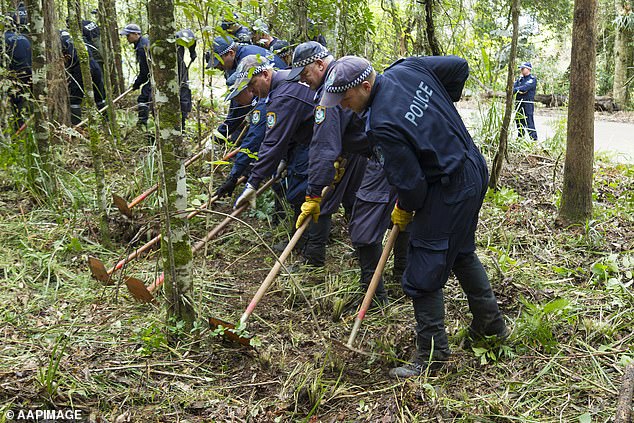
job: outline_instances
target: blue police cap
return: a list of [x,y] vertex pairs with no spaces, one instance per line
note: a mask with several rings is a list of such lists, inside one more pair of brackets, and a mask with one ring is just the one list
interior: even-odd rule
[[362,83],[372,73],[373,68],[369,61],[363,58],[355,56],[344,56],[336,61],[328,73],[325,84],[324,92],[319,105],[326,107],[333,107],[339,104],[346,91]]
[[229,52],[232,48],[236,46],[235,41],[231,38],[227,36],[219,36],[214,38],[213,43],[213,53],[207,66],[209,68],[216,68],[220,63],[220,57]]
[[282,40],[276,40],[269,48],[269,50],[279,57],[282,58],[289,56],[291,53],[291,47],[288,41]]
[[530,70],[532,70],[532,67],[530,62],[523,62],[522,64],[518,66],[520,68],[518,69],[526,68]]
[[288,80],[297,81],[305,66],[309,65],[319,59],[323,59],[331,54],[326,47],[314,41],[308,41],[297,46],[294,51],[292,61],[292,68],[286,79]]
[[133,33],[141,34],[141,29],[138,24],[131,23],[127,25],[121,30],[119,32],[120,35],[127,35]]
[[228,84],[232,82],[231,90],[226,97],[226,101],[233,99],[246,89],[252,78],[268,69],[272,69],[273,65],[266,57],[257,54],[255,55],[249,55],[243,58],[238,65],[235,72],[231,75],[227,81]]

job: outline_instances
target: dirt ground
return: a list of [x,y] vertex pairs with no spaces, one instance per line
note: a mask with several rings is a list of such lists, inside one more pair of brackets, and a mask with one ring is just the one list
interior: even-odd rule
[[[355,344],[357,352],[343,348],[354,322],[354,311],[345,308],[359,296],[358,271],[342,212],[335,216],[325,270],[305,269],[280,276],[249,321],[247,331],[255,336],[253,349],[229,343],[207,326],[209,316],[235,323],[275,261],[269,246],[288,238],[287,223],[272,225],[273,196],[269,194],[250,212],[215,239],[194,260],[194,298],[199,317],[196,333],[186,333],[177,324],[165,324],[163,291],[157,292],[157,304],[138,304],[131,298],[118,271],[112,287],[92,279],[85,263],[90,254],[110,265],[133,248],[128,242],[136,237],[138,246],[155,234],[158,223],[155,198],[138,208],[131,220],[110,209],[116,245],[111,251],[100,246],[91,200],[78,198],[78,193],[88,189],[90,170],[86,147],[65,145],[60,152],[78,178],[67,177],[65,208],[58,209],[34,202],[4,169],[0,175],[0,322],[0,411],[41,408],[82,410],[85,422],[262,422],[529,421],[609,421],[614,414],[624,365],[634,358],[632,272],[634,268],[633,167],[599,162],[595,168],[595,216],[584,226],[559,227],[556,223],[563,162],[543,152],[512,154],[501,181],[503,189],[487,196],[481,215],[477,246],[512,334],[508,342],[469,349],[463,346],[464,330],[470,321],[466,299],[453,277],[445,289],[448,330],[453,356],[439,372],[404,381],[389,379],[387,370],[412,356],[414,335],[411,305],[391,276],[391,262],[386,273],[391,305],[368,313]],[[151,182],[131,163],[147,161],[149,147],[130,136],[127,143],[108,147],[110,190],[131,199]],[[190,200],[193,206],[210,198],[210,187],[218,185],[223,169],[211,177],[209,163],[191,167]],[[161,270],[160,256],[156,250],[127,265],[123,273],[151,282]],[[210,211],[190,222],[194,242],[225,217]],[[230,213],[231,200],[222,200],[212,208],[215,212]]]

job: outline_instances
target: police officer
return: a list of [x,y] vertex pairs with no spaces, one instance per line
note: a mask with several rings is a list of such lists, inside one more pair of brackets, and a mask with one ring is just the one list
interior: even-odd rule
[[149,118],[150,110],[152,106],[152,100],[151,96],[152,92],[149,76],[149,67],[147,57],[148,51],[150,44],[149,40],[146,36],[142,36],[140,27],[134,23],[130,23],[123,29],[119,31],[120,35],[125,35],[128,42],[134,45],[136,57],[139,67],[139,73],[132,86],[132,91],[141,88],[141,94],[137,97],[138,107],[138,120],[137,125],[141,127],[146,127]]
[[[82,114],[82,103],[84,96],[84,89],[83,80],[79,58],[70,34],[63,29],[60,33],[61,45],[65,66],[69,91],[69,99],[71,114],[71,123],[75,125],[81,122]],[[89,62],[95,102],[98,109],[105,107],[105,92],[101,69],[95,60],[89,56]]]
[[319,28],[311,18],[307,18],[307,28],[308,36],[310,41],[315,41],[321,44],[325,47],[327,47],[327,42],[324,36],[320,32]]
[[[214,39],[213,55],[209,59],[207,67],[219,69],[224,71],[226,80],[232,75],[243,58],[249,55],[259,55],[265,57],[270,58],[274,66],[279,69],[284,69],[288,65],[281,59],[262,47],[253,45],[240,45],[232,39],[223,36],[219,36]],[[224,122],[219,126],[218,131],[223,136],[227,138],[240,126],[244,118],[249,111],[249,107],[242,107],[232,101],[228,114]]]
[[[363,121],[354,112],[337,107],[328,110],[318,105],[315,109],[315,123],[309,153],[308,184],[305,200],[301,207],[301,212],[296,222],[296,228],[300,227],[305,219],[312,218],[303,254],[307,265],[324,266],[326,246],[331,226],[332,214],[336,212],[344,198],[353,199],[362,179],[366,162],[370,152]],[[293,67],[288,78],[293,81],[298,79],[316,91],[315,104],[321,98],[326,74],[334,64],[334,59],[328,49],[316,42],[311,41],[298,45],[293,54]],[[333,183],[333,179],[336,183],[334,190],[322,201],[322,190]]]
[[25,36],[16,31],[15,25],[13,20],[7,19],[5,26],[5,30],[2,42],[2,49],[1,54],[7,56],[9,60],[7,66],[12,79],[16,81],[16,90],[11,92],[10,99],[15,112],[17,129],[25,122],[22,114],[25,104],[25,94],[31,85],[32,67],[31,41]]
[[251,44],[252,35],[250,30],[246,27],[240,24],[240,17],[237,13],[233,12],[232,15],[232,19],[226,19],[221,22],[221,26],[222,30],[227,32],[238,44],[242,45],[246,45]]
[[[192,109],[192,99],[191,90],[189,86],[189,68],[197,57],[196,48],[196,38],[194,33],[189,29],[184,29],[176,33],[177,43],[177,58],[178,66],[179,88],[180,105],[182,117],[182,128],[185,129],[185,122]],[[189,53],[189,64],[185,65],[185,51],[186,47]]]
[[264,56],[251,55],[246,57],[240,64],[240,72],[235,85],[238,89],[249,89],[253,95],[266,100],[265,135],[259,149],[258,158],[254,165],[245,188],[235,203],[236,208],[248,202],[255,207],[255,194],[262,181],[279,172],[278,165],[285,159],[288,164],[286,182],[287,188],[286,197],[297,214],[305,195],[307,183],[308,149],[312,136],[314,120],[313,116],[315,92],[305,85],[286,80],[290,71],[286,70],[277,71]]
[[392,214],[392,222],[403,230],[411,223],[410,241],[407,266],[402,281],[404,293],[412,298],[417,326],[417,355],[413,362],[390,370],[390,376],[409,377],[419,375],[429,366],[433,371],[449,358],[450,352],[444,321],[443,288],[451,271],[455,274],[467,296],[473,319],[469,329],[469,338],[474,340],[487,336],[507,337],[507,330],[485,271],[475,252],[475,233],[479,212],[487,187],[488,174],[485,160],[475,145],[453,103],[459,100],[468,74],[468,63],[457,56],[435,57],[411,57],[397,61],[378,76],[367,60],[352,55],[338,60],[331,72],[320,104],[327,106],[340,105],[358,112],[368,111],[366,129],[376,155],[382,158],[388,181],[397,189],[398,199]]
[[269,50],[278,57],[282,59],[286,65],[290,66],[292,61],[292,53],[293,51],[288,41],[278,39],[270,45]]
[[18,32],[23,33],[29,33],[29,22],[27,9],[23,1],[19,1],[16,11],[13,13],[12,17],[16,25]]
[[268,25],[263,19],[259,18],[255,20],[253,25],[252,40],[253,44],[260,46],[270,51],[270,47],[279,39],[270,34]]
[[513,90],[516,96],[517,107],[516,108],[516,125],[518,129],[518,136],[522,137],[526,131],[532,140],[537,140],[537,134],[534,122],[534,101],[537,83],[537,78],[531,74],[532,67],[530,62],[523,62],[519,67],[521,75],[514,83]]
[[102,52],[102,45],[100,35],[100,30],[97,24],[90,20],[85,19],[81,21],[82,29],[82,33],[83,39],[85,43],[89,53],[94,60],[98,63],[103,71],[104,62]]

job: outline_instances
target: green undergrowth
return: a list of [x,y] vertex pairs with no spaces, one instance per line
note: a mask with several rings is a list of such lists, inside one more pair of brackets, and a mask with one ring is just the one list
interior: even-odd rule
[[[158,305],[136,304],[117,273],[112,286],[106,287],[90,277],[85,258],[92,254],[109,266],[133,247],[155,236],[159,227],[156,196],[139,206],[133,219],[123,218],[112,205],[109,212],[116,245],[111,251],[101,247],[94,209],[93,177],[87,147],[79,141],[62,137],[52,146],[58,189],[57,197],[36,200],[19,178],[21,174],[10,151],[0,172],[0,326],[2,333],[0,411],[28,407],[76,407],[112,422],[129,412],[132,421],[159,422],[257,421],[524,421],[607,421],[613,416],[624,366],[634,358],[632,273],[634,269],[633,167],[598,161],[595,167],[594,216],[582,226],[558,227],[556,221],[563,167],[560,152],[527,145],[515,146],[501,180],[501,190],[488,192],[480,217],[478,249],[512,334],[505,343],[491,338],[468,349],[464,347],[465,328],[470,324],[466,298],[452,277],[445,290],[447,329],[453,354],[448,365],[437,373],[406,381],[391,380],[386,370],[410,358],[414,351],[412,306],[391,276],[391,260],[385,273],[391,306],[369,312],[355,341],[356,352],[344,348],[354,322],[353,305],[361,294],[357,283],[359,274],[342,212],[335,216],[325,269],[285,268],[245,327],[257,348],[249,350],[226,341],[206,324],[209,316],[235,323],[276,260],[271,246],[288,238],[290,218],[275,226],[272,193],[258,200],[258,209],[247,213],[194,256],[194,298],[199,316],[195,330],[187,334],[179,322],[165,323],[162,292],[157,292]],[[129,200],[156,181],[156,149],[144,134],[129,130],[116,145],[104,141],[108,190]],[[208,201],[228,168],[209,160],[190,166],[188,182],[192,207]],[[192,238],[197,241],[230,213],[233,199],[224,199],[191,221]],[[125,273],[150,283],[162,270],[157,250],[125,267]],[[197,140],[191,139],[191,152],[197,151]],[[216,158],[227,150],[218,146]],[[178,334],[180,343],[169,342]]]

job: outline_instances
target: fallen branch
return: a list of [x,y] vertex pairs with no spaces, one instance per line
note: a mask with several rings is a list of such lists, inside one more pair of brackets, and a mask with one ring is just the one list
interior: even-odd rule
[[623,380],[618,400],[615,418],[615,423],[630,423],[631,421],[632,402],[634,391],[634,363],[630,363],[626,367],[623,377]]

